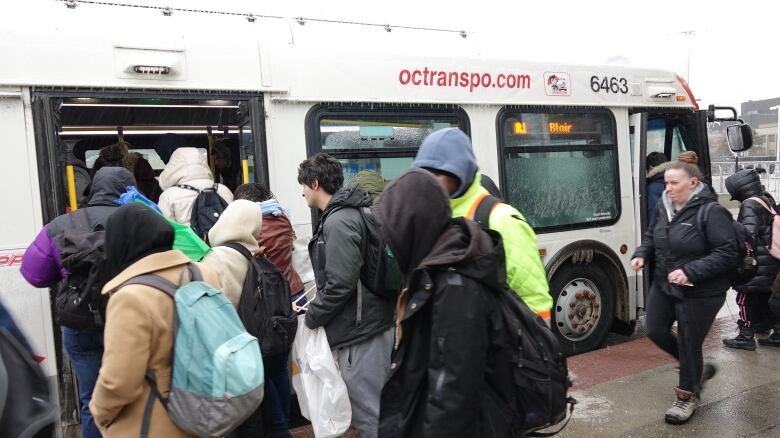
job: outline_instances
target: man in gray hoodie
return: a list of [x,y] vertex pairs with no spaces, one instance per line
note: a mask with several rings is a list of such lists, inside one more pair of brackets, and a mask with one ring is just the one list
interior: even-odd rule
[[340,162],[326,153],[319,153],[301,163],[298,170],[298,181],[303,187],[303,194],[309,206],[321,211],[319,222],[308,247],[317,286],[317,294],[306,312],[305,325],[312,329],[324,326],[331,348],[336,356],[338,366],[347,387],[352,409],[352,424],[360,438],[377,437],[380,395],[388,373],[393,339],[393,304],[390,298],[379,295],[363,287],[359,280],[367,245],[368,230],[359,209],[371,206],[371,197],[359,187],[343,188],[343,174]]

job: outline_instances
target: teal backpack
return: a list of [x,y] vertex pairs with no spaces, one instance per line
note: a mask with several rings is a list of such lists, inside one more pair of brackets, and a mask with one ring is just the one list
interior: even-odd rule
[[204,282],[197,265],[191,263],[187,266],[191,282],[180,287],[168,280],[154,274],[142,275],[129,280],[122,285],[138,284],[155,288],[171,296],[175,303],[173,328],[174,332],[172,379],[168,399],[163,398],[151,369],[146,371],[146,379],[152,389],[145,408],[142,425],[141,438],[147,438],[155,399],[159,399],[166,409],[172,421],[187,433],[202,437],[223,437],[244,422],[259,406],[263,397],[264,372],[258,340],[246,332],[235,309],[223,293]]

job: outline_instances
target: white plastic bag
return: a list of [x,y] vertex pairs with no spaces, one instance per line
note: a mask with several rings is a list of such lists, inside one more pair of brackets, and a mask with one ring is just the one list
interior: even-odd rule
[[293,243],[292,264],[295,271],[297,272],[303,283],[306,283],[314,281],[314,274],[308,250],[308,246],[311,236],[305,236],[296,239]]
[[320,438],[338,437],[346,432],[351,422],[351,408],[346,386],[333,358],[324,328],[312,330],[305,326],[304,315],[299,315],[297,332],[291,351],[292,373],[292,385],[297,395],[302,415],[311,421],[315,437]]

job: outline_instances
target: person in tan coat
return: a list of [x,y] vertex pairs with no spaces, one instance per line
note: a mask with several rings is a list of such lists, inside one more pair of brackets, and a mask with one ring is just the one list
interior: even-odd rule
[[[144,380],[147,370],[153,374],[163,397],[167,397],[170,388],[172,371],[174,302],[167,294],[154,288],[141,285],[122,286],[127,280],[140,275],[153,273],[173,282],[184,284],[190,282],[186,268],[189,260],[181,251],[172,249],[174,234],[172,227],[156,212],[139,204],[129,204],[118,209],[109,219],[106,226],[106,272],[111,280],[104,286],[103,293],[110,295],[105,328],[105,349],[102,365],[89,407],[97,425],[104,437],[140,437],[145,406],[150,402],[154,404],[147,436],[166,438],[190,437],[171,421],[163,405],[151,395],[150,385]],[[205,282],[216,288],[221,288],[217,274],[206,266],[198,264]]]

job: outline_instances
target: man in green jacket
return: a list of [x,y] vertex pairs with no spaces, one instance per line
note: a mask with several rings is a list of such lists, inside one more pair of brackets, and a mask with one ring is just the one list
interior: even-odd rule
[[[449,194],[453,217],[465,217],[473,220],[478,206],[489,193],[481,184],[481,175],[468,136],[457,128],[449,128],[435,131],[424,140],[412,166],[423,168],[433,173]],[[521,213],[509,204],[497,203],[490,213],[488,227],[501,235],[504,245],[507,276],[507,283],[536,314],[549,322],[552,303],[547,277],[538,252],[535,233],[525,220]]]

